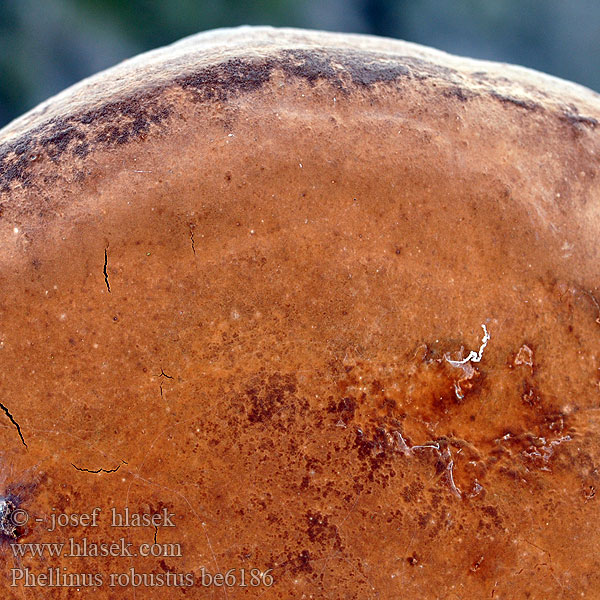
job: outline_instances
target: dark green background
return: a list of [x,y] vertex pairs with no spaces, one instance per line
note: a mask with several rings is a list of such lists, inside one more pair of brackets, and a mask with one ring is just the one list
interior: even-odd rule
[[268,0],[261,2],[230,0],[199,1],[191,0],[0,0],[0,126],[76,81],[147,49],[154,48],[206,29],[244,24],[264,24],[377,34],[409,40],[460,54],[521,64],[576,81],[596,90],[600,89],[598,54],[600,47],[600,0],[311,0],[304,2],[285,0]]

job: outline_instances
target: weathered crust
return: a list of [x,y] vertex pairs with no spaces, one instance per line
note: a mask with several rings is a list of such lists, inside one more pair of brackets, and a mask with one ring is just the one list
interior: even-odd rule
[[66,151],[70,161],[77,161],[95,150],[122,144],[142,136],[169,117],[173,109],[165,97],[168,91],[187,90],[202,102],[224,100],[242,94],[256,91],[269,82],[273,73],[281,73],[287,78],[304,80],[310,83],[326,82],[342,94],[384,82],[398,91],[412,81],[439,88],[438,93],[465,102],[491,97],[500,102],[563,120],[576,128],[585,127],[595,128],[598,123],[598,95],[580,86],[521,67],[458,57],[402,41],[365,36],[262,27],[219,30],[196,35],[164,48],[143,54],[84,81],[42,104],[5,128],[0,149],[1,185],[6,192],[12,183],[28,184],[34,176],[30,163],[46,157],[55,162]]
[[[64,91],[0,132],[0,337],[4,492],[33,516],[19,532],[21,543],[78,539],[152,541],[154,528],[116,530],[103,522],[98,531],[76,528],[49,534],[34,517],[127,505],[135,512],[173,511],[178,527],[158,530],[158,540],[182,543],[182,558],[21,559],[34,573],[59,565],[73,572],[192,573],[196,580],[186,597],[219,597],[223,590],[201,588],[200,570],[272,569],[275,586],[256,590],[229,589],[226,597],[411,598],[597,598],[600,587],[598,545],[600,327],[598,181],[600,98],[589,90],[524,68],[459,58],[408,43],[361,36],[246,27],[202,34],[129,61]],[[144,586],[136,597],[172,598],[182,591]],[[34,597],[70,598],[71,589],[34,589]],[[102,585],[96,597],[111,597],[115,590]],[[22,589],[7,587],[7,597],[21,597]],[[14,561],[4,538],[7,571]],[[120,597],[133,597],[133,588],[119,588]]]

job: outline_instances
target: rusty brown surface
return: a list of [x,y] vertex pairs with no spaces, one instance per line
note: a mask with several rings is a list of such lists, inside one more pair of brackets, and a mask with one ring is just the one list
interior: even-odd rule
[[[195,72],[167,49],[53,101],[0,134],[0,358],[1,490],[31,520],[1,541],[5,598],[264,598],[563,599],[600,597],[598,485],[600,407],[598,207],[599,99],[589,91],[529,72],[502,68],[386,41],[264,30],[210,34],[185,46],[203,67]],[[182,557],[16,557],[11,544],[83,541],[180,544]],[[56,568],[104,577],[97,587],[43,587],[38,576]],[[111,527],[110,510],[173,515],[174,526]],[[101,507],[98,527],[69,526],[50,531],[53,513],[88,513]],[[155,576],[154,585],[110,587],[110,574],[131,572]],[[202,586],[202,572],[233,572],[236,587]],[[242,568],[248,581],[254,568],[273,576],[273,586],[239,587]],[[12,568],[36,575],[36,586],[11,585]],[[170,572],[180,585],[158,586]],[[259,44],[276,36],[278,47]]]

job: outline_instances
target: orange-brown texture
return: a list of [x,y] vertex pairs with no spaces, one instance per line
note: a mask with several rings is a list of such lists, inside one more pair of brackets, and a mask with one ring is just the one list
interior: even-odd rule
[[[31,515],[30,521],[2,539],[3,598],[207,598],[553,599],[599,598],[600,328],[598,174],[600,99],[587,89],[518,67],[461,59],[403,42],[314,32],[247,28],[206,33],[125,63],[53,98],[0,132],[0,310],[1,492]],[[15,558],[10,543],[78,541],[148,543],[181,543],[182,557]],[[103,585],[95,587],[11,587],[11,569],[28,567],[35,576],[63,566],[63,573],[102,573]],[[201,569],[211,572],[270,570],[273,587],[202,587]],[[193,587],[109,587],[109,573],[190,574]],[[112,506],[135,513],[174,513],[175,527],[112,528],[108,517]],[[67,527],[48,533],[52,513],[87,513],[102,507],[99,528]]]

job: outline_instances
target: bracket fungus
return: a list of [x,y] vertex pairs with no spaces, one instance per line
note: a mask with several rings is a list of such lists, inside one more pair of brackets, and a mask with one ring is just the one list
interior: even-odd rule
[[[68,598],[77,588],[98,598],[205,598],[496,598],[598,598],[599,585],[600,335],[598,324],[600,97],[583,87],[516,66],[466,59],[396,40],[289,29],[243,28],[207,32],[130,60],[65,90],[0,131],[0,346],[1,439],[0,496],[19,489],[19,509],[30,515],[17,537],[1,544],[3,598]],[[148,517],[148,527],[127,528],[111,521],[125,510]],[[11,539],[10,511],[0,507],[3,530]],[[168,513],[172,528],[151,518]]]

